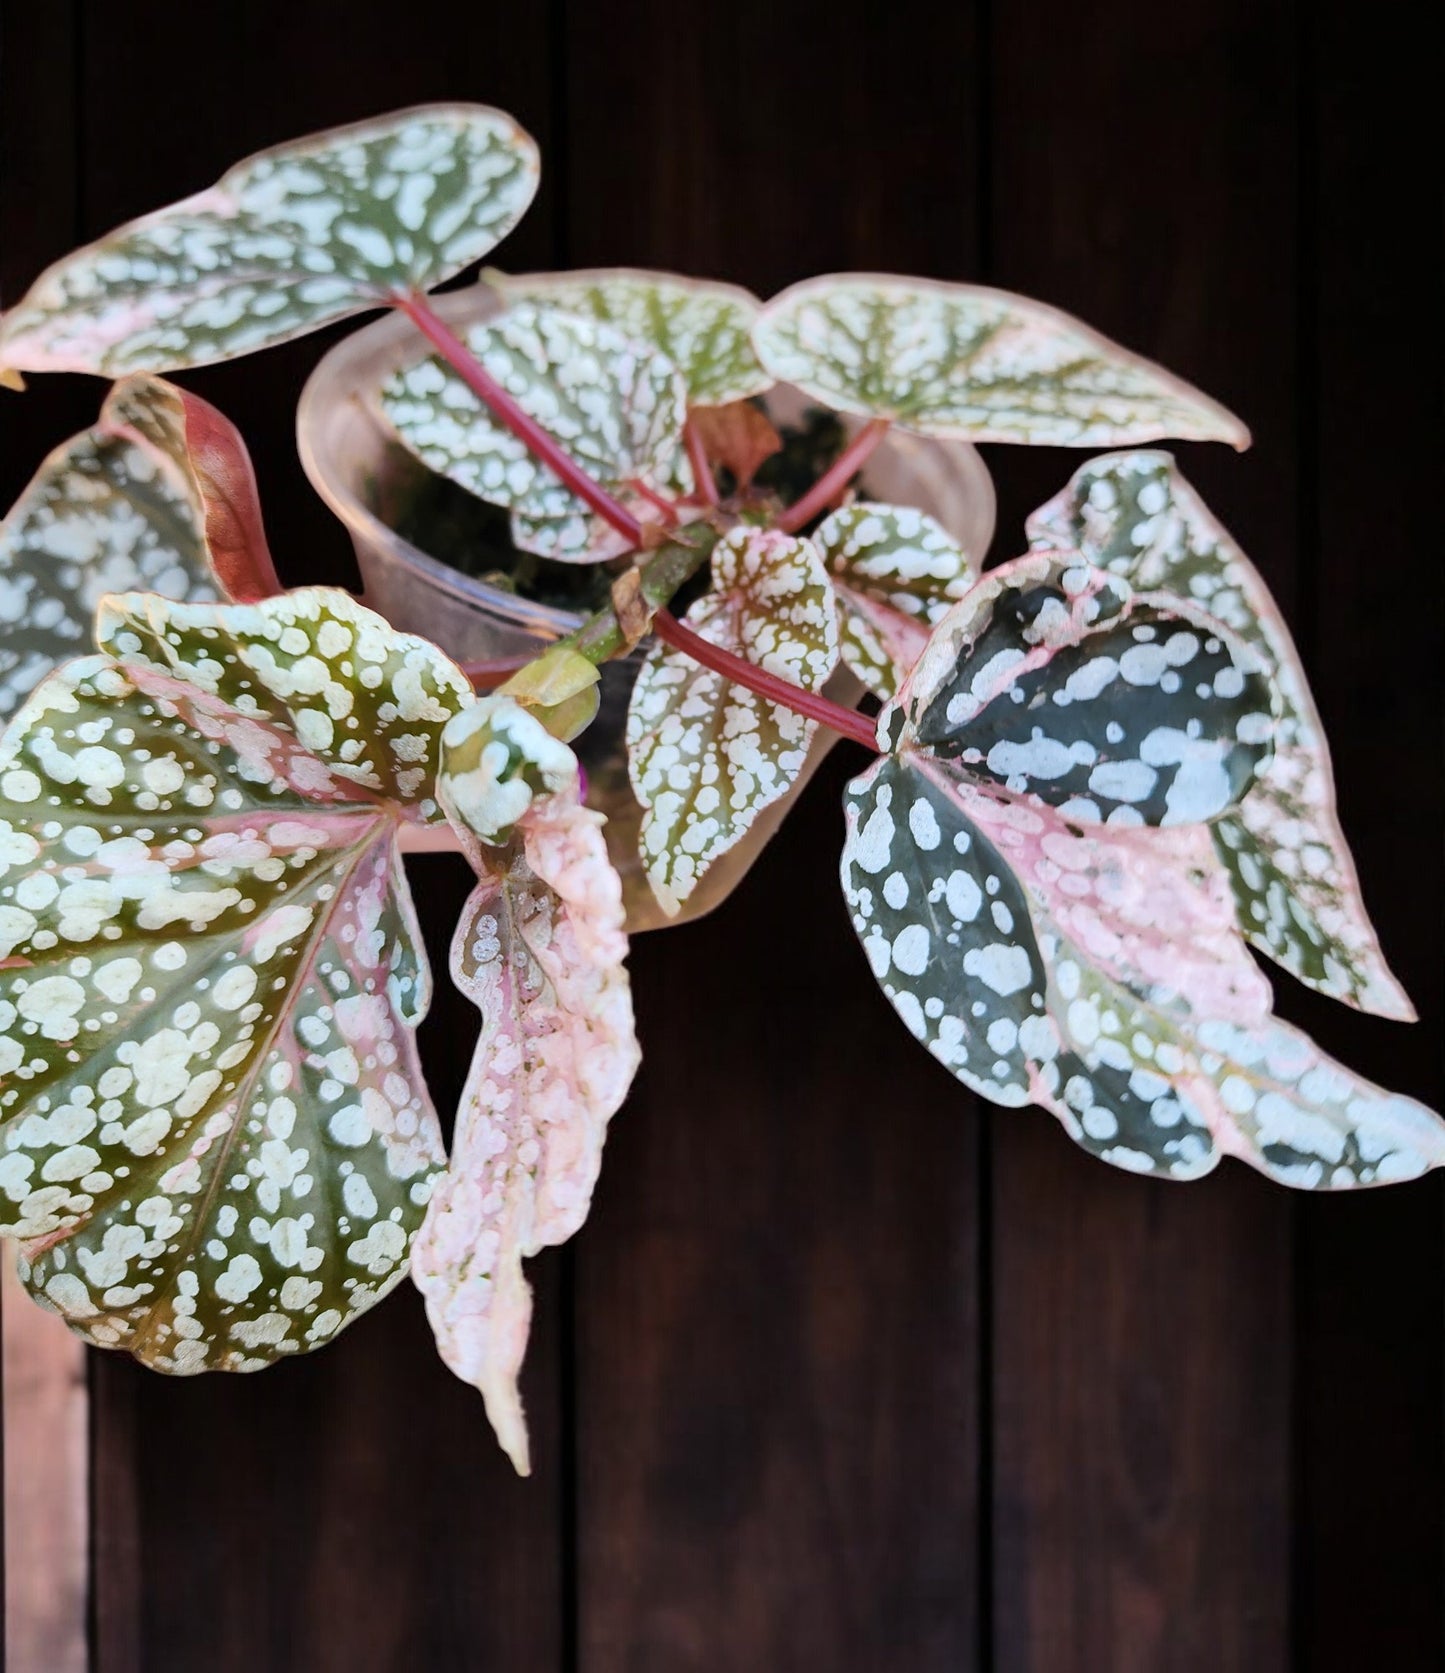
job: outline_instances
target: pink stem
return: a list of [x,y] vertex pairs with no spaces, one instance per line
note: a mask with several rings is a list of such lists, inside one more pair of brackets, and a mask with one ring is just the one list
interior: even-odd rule
[[608,522],[635,547],[642,542],[642,526],[634,516],[569,457],[559,444],[492,378],[467,347],[434,312],[425,296],[414,293],[394,298],[394,305],[407,315],[482,402],[541,462],[545,463],[568,488]]
[[866,716],[792,684],[701,637],[664,609],[655,613],[652,627],[658,638],[724,678],[814,720],[878,753],[874,723]]
[[698,492],[704,502],[711,507],[720,504],[720,497],[702,439],[693,420],[690,416],[684,427],[684,437],[686,449],[693,471]]
[[670,526],[676,526],[680,520],[678,510],[675,504],[649,487],[637,477],[628,481],[627,485],[630,489],[660,512]]
[[889,428],[890,420],[877,418],[869,421],[844,449],[834,463],[802,497],[780,515],[776,525],[784,531],[793,532],[803,527],[822,512],[832,507],[881,441]]

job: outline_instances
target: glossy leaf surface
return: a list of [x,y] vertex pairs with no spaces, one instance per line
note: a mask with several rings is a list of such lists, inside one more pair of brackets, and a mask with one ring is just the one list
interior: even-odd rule
[[[675,367],[602,323],[521,303],[467,333],[467,345],[491,376],[592,476],[645,519],[654,515],[636,484],[665,495],[691,493],[692,477],[682,438],[687,392]],[[484,408],[466,384],[437,357],[399,371],[385,386],[381,404],[401,439],[428,466],[486,501],[511,508],[513,537],[520,548],[557,559],[589,561],[625,549],[626,543]]]
[[1082,466],[1064,491],[1031,517],[1027,529],[1035,546],[1075,545],[1090,561],[1144,589],[1163,588],[1195,601],[1259,654],[1280,696],[1274,758],[1236,811],[1214,827],[1215,845],[1230,874],[1241,926],[1251,941],[1301,980],[1329,995],[1388,1016],[1410,1018],[1414,1011],[1387,966],[1368,919],[1349,850],[1339,825],[1327,746],[1301,663],[1277,605],[1254,566],[1165,454],[1151,451],[1111,455]]
[[1190,386],[1055,309],[999,290],[880,275],[841,274],[804,281],[768,301],[753,331],[754,348],[769,374],[840,410],[896,421],[923,434],[974,440],[1077,446],[1117,445],[1169,436],[1248,444],[1248,433],[1237,418]]
[[879,698],[890,699],[926,645],[930,630],[976,582],[976,570],[966,554],[941,525],[925,513],[909,507],[857,503],[829,515],[811,536],[830,573],[840,609],[840,653],[848,666]]
[[[438,1185],[413,1251],[412,1268],[445,1361],[458,1375],[480,1389],[499,1441],[521,1474],[530,1470],[527,1435],[517,1384],[530,1325],[531,1297],[521,1260],[570,1237],[584,1221],[599,1168],[607,1123],[624,1098],[638,1062],[625,957],[621,884],[607,857],[602,816],[580,805],[576,759],[506,698],[484,699],[448,726],[440,790],[482,880],[464,910],[452,948],[453,979],[482,1013],[482,1030],[459,1109],[449,1168]],[[472,829],[463,808],[481,813],[481,830]],[[515,822],[497,825],[503,808],[516,810]]]
[[70,370],[117,376],[133,370],[161,371],[224,360],[281,342],[399,295],[432,287],[487,253],[512,229],[532,199],[540,172],[535,144],[507,115],[482,105],[426,105],[322,133],[257,154],[232,168],[213,187],[112,232],[52,266],[0,321],[0,367],[45,371]]
[[736,286],[635,269],[603,269],[518,275],[489,272],[484,277],[511,303],[534,303],[609,324],[626,337],[663,355],[682,373],[691,405],[717,406],[766,391],[774,381],[759,364],[749,336],[761,305],[750,293]]
[[[656,896],[667,911],[677,912],[712,862],[739,841],[759,812],[787,792],[803,766],[816,723],[703,667],[681,652],[659,645],[648,655],[633,690],[627,725],[630,776],[644,813],[641,854]],[[819,691],[837,664],[839,643],[836,604],[821,558],[812,543],[773,531],[739,528],[714,548],[712,587],[688,609],[685,623],[702,637],[809,691]]]
[[34,693],[0,743],[0,830],[6,874],[0,881],[0,1111],[0,1208],[7,1234],[24,1239],[30,1288],[98,1345],[122,1347],[161,1370],[250,1369],[323,1343],[397,1281],[443,1154],[415,1053],[414,1029],[429,1004],[430,979],[395,842],[401,823],[440,819],[434,792],[441,728],[474,698],[466,678],[427,642],[397,633],[344,594],[318,587],[256,605],[183,605],[140,594],[109,601],[97,624],[104,655],[68,663]]

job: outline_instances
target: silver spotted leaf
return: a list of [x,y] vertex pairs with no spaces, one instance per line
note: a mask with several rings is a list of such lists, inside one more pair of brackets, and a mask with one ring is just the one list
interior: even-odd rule
[[1198,1178],[1231,1153],[1286,1185],[1338,1189],[1408,1178],[1445,1163],[1445,1125],[1422,1106],[1354,1076],[1268,1012],[1268,989],[1237,934],[1225,878],[1203,829],[1079,829],[1042,803],[975,783],[949,762],[913,752],[883,759],[848,788],[842,880],[850,913],[876,978],[914,1036],[962,1082],[999,1105],[1039,1104],[1053,1112],[1078,1144],[1117,1166],[1177,1179]]
[[842,411],[891,420],[922,434],[985,441],[1078,446],[1118,445],[1170,436],[1248,445],[1248,432],[1238,419],[1194,388],[1053,308],[999,290],[883,275],[843,274],[806,280],[768,301],[754,330],[754,348],[769,374]]
[[876,696],[888,700],[920,656],[933,626],[977,583],[977,570],[961,547],[935,519],[912,507],[862,503],[831,513],[811,536],[832,578],[840,613],[840,644],[843,661]]
[[481,1011],[482,1029],[458,1112],[448,1171],[438,1183],[413,1249],[412,1268],[446,1364],[482,1392],[497,1438],[521,1474],[529,1470],[528,1438],[517,1385],[532,1314],[521,1260],[573,1236],[587,1215],[608,1123],[625,1096],[639,1061],[627,974],[621,881],[608,860],[601,815],[581,806],[576,758],[510,700],[493,697],[460,714],[445,730],[439,791],[481,880],[464,910],[452,947],[453,980]]
[[319,134],[262,152],[234,166],[211,188],[116,230],[54,264],[0,321],[0,368],[121,375],[132,370],[160,371],[224,360],[291,339],[332,321],[436,285],[487,253],[514,227],[535,194],[540,169],[535,144],[505,113],[474,104],[440,104],[417,107]]
[[[652,513],[642,488],[665,496],[692,493],[693,481],[683,442],[686,389],[674,365],[603,323],[524,303],[466,332],[467,346],[492,377],[596,480],[645,520]],[[627,543],[486,409],[457,374],[435,356],[395,373],[382,390],[382,407],[403,443],[428,466],[484,500],[511,509],[513,539],[521,549],[564,561],[593,561],[627,549]]]
[[886,720],[887,731],[964,766],[976,777],[1039,796],[1077,821],[1158,825],[1205,823],[1235,808],[1270,755],[1273,695],[1251,652],[1231,641],[1217,623],[1171,596],[1134,594],[1125,582],[1068,554],[1036,553],[993,570],[939,623]]
[[127,1350],[162,1371],[245,1370],[322,1344],[399,1280],[443,1150],[417,1059],[414,1030],[429,1005],[430,977],[396,845],[401,825],[442,819],[434,794],[441,729],[474,696],[465,677],[428,643],[400,633],[342,593],[316,588],[253,605],[184,605],[141,594],[109,601],[99,617],[104,654],[67,663],[33,692],[0,743],[0,1222],[22,1244],[30,1289],[94,1343]]
[[534,303],[608,324],[636,343],[647,345],[667,358],[681,372],[691,405],[720,406],[765,392],[774,381],[758,362],[749,336],[761,305],[755,297],[738,286],[622,267],[520,275],[487,272],[483,277],[511,303]]
[[1355,870],[1335,809],[1335,794],[1327,746],[1297,651],[1277,605],[1254,566],[1164,452],[1144,451],[1104,456],[1080,468],[1064,491],[1029,518],[1028,533],[1035,546],[1076,546],[1089,560],[1140,589],[1162,589],[1195,602],[1257,652],[1277,689],[1279,705],[1273,758],[1238,808],[1212,828],[1216,847],[1230,874],[1241,926],[1251,941],[1299,979],[1331,996],[1383,1015],[1409,1020],[1414,1010],[1387,965],[1366,912]]
[[103,405],[98,424],[52,451],[0,527],[0,719],[6,718],[54,665],[89,649],[95,608],[105,594],[145,589],[173,599],[198,601],[254,597],[277,587],[264,539],[249,458],[236,430],[207,402],[160,380],[139,374],[116,385]]
[[[710,865],[739,841],[761,811],[787,792],[804,765],[816,723],[715,673],[680,652],[658,644],[647,657],[632,691],[626,733],[632,786],[644,813],[640,840],[643,862],[656,897],[668,913],[678,912]],[[839,643],[836,600],[820,556],[811,542],[774,531],[740,528],[725,536],[712,551],[712,587],[688,609],[685,623],[703,638],[808,691],[819,691],[838,663]]]

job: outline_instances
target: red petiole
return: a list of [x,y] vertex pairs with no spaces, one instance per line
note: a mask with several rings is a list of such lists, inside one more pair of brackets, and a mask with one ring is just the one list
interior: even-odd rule
[[684,442],[693,471],[698,493],[704,503],[710,506],[717,506],[721,501],[703,440],[693,419],[690,415],[684,427]]
[[776,525],[786,532],[797,532],[821,513],[832,508],[881,441],[889,428],[889,419],[874,418],[863,426],[830,467],[802,497],[780,515]]

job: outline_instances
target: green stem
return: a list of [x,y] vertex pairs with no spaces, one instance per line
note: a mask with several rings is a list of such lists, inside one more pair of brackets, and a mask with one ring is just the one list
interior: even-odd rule
[[[697,522],[678,530],[640,568],[640,591],[642,599],[653,613],[667,605],[679,590],[708,561],[720,534],[710,523]],[[631,644],[611,604],[596,612],[582,627],[562,642],[597,665],[625,652]]]

